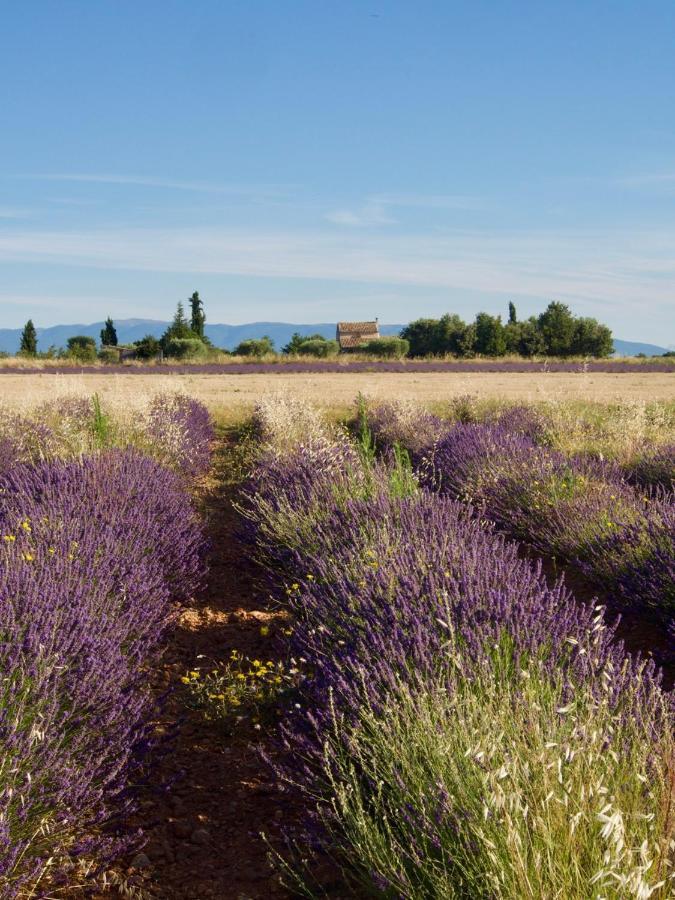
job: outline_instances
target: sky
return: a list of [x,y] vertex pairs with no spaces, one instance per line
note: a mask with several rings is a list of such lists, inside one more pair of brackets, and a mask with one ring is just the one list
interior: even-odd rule
[[573,2],[277,0],[24,0],[3,5],[0,33],[0,327],[94,322],[107,316],[169,319],[177,301],[199,289],[209,321],[237,324],[253,321],[321,322],[374,318],[393,323],[453,311],[471,320],[480,309],[505,316],[511,299],[522,318],[539,312],[554,298],[611,326],[616,337],[668,346],[675,342],[675,2]]

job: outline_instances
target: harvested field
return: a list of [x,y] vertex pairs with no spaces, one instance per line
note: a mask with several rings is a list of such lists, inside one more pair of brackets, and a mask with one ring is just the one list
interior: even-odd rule
[[308,374],[186,374],[180,375],[140,374],[130,377],[124,374],[4,374],[0,382],[0,402],[11,407],[20,408],[60,396],[77,394],[89,397],[96,393],[104,400],[116,406],[133,407],[159,393],[182,391],[203,402],[213,411],[227,411],[231,413],[248,410],[263,396],[272,391],[282,391],[321,406],[349,407],[358,391],[375,398],[413,400],[425,405],[440,403],[455,396],[469,394],[479,397],[528,402],[578,400],[605,402],[675,400],[675,375],[637,371],[628,373],[456,373],[386,373],[380,372]]

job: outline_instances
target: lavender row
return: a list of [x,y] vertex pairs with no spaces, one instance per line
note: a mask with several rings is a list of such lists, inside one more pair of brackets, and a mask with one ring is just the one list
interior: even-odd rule
[[158,656],[175,600],[195,592],[204,575],[204,545],[200,525],[180,476],[133,450],[114,450],[81,460],[16,466],[0,478],[0,654],[5,674],[0,702],[0,726],[5,762],[0,771],[0,894],[12,898],[38,881],[45,892],[55,889],[61,879],[76,877],[95,856],[100,866],[135,840],[125,829],[125,820],[135,801],[129,787],[143,780],[146,755],[153,744],[151,720],[156,712],[146,674]]
[[[648,869],[666,859],[669,826],[659,805],[667,791],[667,755],[662,754],[673,724],[673,698],[662,694],[654,668],[625,656],[599,610],[575,604],[561,582],[549,588],[539,568],[519,558],[516,546],[492,530],[464,505],[444,495],[418,490],[413,477],[398,465],[374,461],[348,445],[338,443],[312,451],[300,446],[280,457],[270,450],[262,454],[241,503],[250,536],[261,559],[286,585],[286,601],[294,617],[290,653],[302,662],[306,677],[284,724],[285,762],[277,774],[305,794],[313,815],[305,833],[288,836],[312,871],[324,856],[333,858],[349,881],[381,896],[522,896],[525,883],[533,896],[590,896],[591,884],[601,884],[609,898],[628,895],[613,892],[612,879],[648,887],[655,897],[667,895]],[[491,859],[510,827],[499,810],[499,792],[485,789],[487,731],[466,735],[464,751],[448,763],[448,746],[460,736],[467,708],[485,714],[489,695],[501,716],[534,718],[529,701],[551,713],[536,753],[540,755],[559,745],[552,738],[568,729],[566,716],[583,697],[595,726],[575,736],[581,745],[598,733],[607,759],[640,751],[639,771],[605,773],[631,817],[626,844],[643,847],[644,860],[632,851],[611,863],[591,792],[565,815],[561,835],[570,835],[583,817],[585,838],[560,837],[558,864],[528,856],[529,877],[514,876],[514,853]],[[498,771],[527,767],[530,784],[550,768],[517,758],[502,761]],[[531,842],[549,834],[533,813],[516,837]],[[634,785],[646,776],[655,790],[635,800]],[[568,893],[555,865],[564,865],[578,893]],[[431,751],[439,741],[447,747],[433,768]],[[503,757],[504,735],[499,746],[490,745],[489,760]],[[478,786],[472,797],[459,795],[472,778]],[[566,792],[556,785],[541,805]],[[434,726],[420,731],[418,724],[428,718]],[[543,894],[532,889],[531,878],[540,883]],[[455,765],[466,770],[457,782]],[[632,793],[619,787],[629,779]]]
[[46,402],[27,413],[22,414],[9,410],[0,410],[0,472],[7,471],[14,465],[49,459],[67,459],[115,447],[135,447],[189,478],[205,472],[209,464],[210,449],[214,436],[213,426],[207,409],[203,404],[182,394],[158,394],[149,403],[147,410],[113,415],[104,408],[97,397],[92,398],[73,396]]
[[437,373],[568,373],[572,374],[599,373],[638,373],[643,372],[672,373],[674,367],[670,360],[653,358],[638,362],[619,360],[593,360],[571,361],[545,360],[541,361],[511,360],[498,361],[485,359],[471,361],[429,360],[401,362],[356,360],[336,362],[322,361],[288,362],[284,360],[265,362],[193,364],[167,364],[148,366],[129,365],[115,366],[54,366],[13,368],[0,367],[0,374],[57,374],[66,371],[71,374],[114,374],[137,375],[196,374],[229,375],[261,374],[363,373],[367,372],[414,373],[432,372]]
[[368,422],[378,441],[387,447],[399,441],[409,449],[425,487],[474,505],[509,535],[523,541],[540,552],[578,566],[593,582],[615,594],[624,604],[636,608],[649,608],[669,620],[675,611],[675,510],[672,491],[660,485],[660,478],[673,471],[672,447],[665,447],[645,458],[628,479],[619,464],[579,456],[571,458],[545,445],[546,422],[534,409],[513,408],[495,422],[446,423],[422,411],[416,414],[385,405],[373,411]]

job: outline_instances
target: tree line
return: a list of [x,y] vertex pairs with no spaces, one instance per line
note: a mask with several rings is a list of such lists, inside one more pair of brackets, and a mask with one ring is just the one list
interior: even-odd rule
[[[359,348],[359,352],[386,358],[438,356],[451,356],[464,358],[515,355],[524,357],[545,356],[563,357],[578,356],[603,358],[612,354],[613,346],[611,329],[592,318],[574,316],[567,305],[554,301],[539,315],[519,321],[514,303],[509,303],[508,321],[502,322],[501,316],[479,312],[472,323],[466,323],[459,315],[448,313],[437,319],[421,318],[409,323],[398,336],[378,338]],[[205,334],[206,314],[198,291],[188,298],[189,318],[182,302],[178,302],[173,319],[160,339],[149,334],[128,347],[137,358],[149,360],[163,356],[175,359],[198,359],[225,352],[217,350]],[[100,334],[100,350],[93,337],[84,335],[69,337],[66,350],[49,349],[46,353],[38,353],[36,329],[31,319],[26,323],[21,336],[19,355],[31,357],[68,357],[84,362],[100,359],[113,362],[120,358],[117,332],[112,318],[108,317]],[[282,350],[283,354],[322,357],[336,356],[340,351],[338,343],[319,334],[303,336],[296,332]],[[261,357],[275,352],[273,341],[268,336],[243,341],[234,349],[233,355]]]
[[607,357],[613,352],[612,334],[610,329],[593,318],[575,317],[567,305],[554,301],[538,316],[532,316],[523,321],[518,321],[515,304],[509,303],[508,321],[503,323],[501,317],[479,312],[472,323],[466,323],[457,315],[449,313],[438,319],[422,318],[412,322],[402,330],[401,336],[409,342],[409,355],[414,357],[451,355],[464,358],[476,356],[497,357],[513,354],[525,357],[542,356],[568,357],[572,356]]

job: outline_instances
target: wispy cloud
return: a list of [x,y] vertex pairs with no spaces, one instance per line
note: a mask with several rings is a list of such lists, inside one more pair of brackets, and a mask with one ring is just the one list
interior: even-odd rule
[[0,232],[0,260],[101,268],[297,279],[459,289],[565,300],[599,306],[631,308],[642,314],[647,306],[669,308],[675,296],[675,233],[653,232],[581,232],[539,233],[502,236],[485,232],[413,235],[333,233],[208,228],[190,229],[138,229],[76,231]]
[[675,186],[675,172],[660,172],[656,173],[645,173],[621,177],[617,182],[620,186],[637,188],[641,187],[658,186]]
[[413,193],[381,193],[368,197],[362,206],[352,209],[337,209],[326,214],[325,219],[335,224],[353,227],[370,227],[397,224],[398,220],[393,213],[396,208],[474,211],[488,209],[484,201],[479,198],[459,195],[428,195]]
[[227,184],[138,175],[113,174],[59,173],[36,173],[16,176],[23,179],[59,182],[101,184],[125,186],[137,186],[211,194],[276,199],[289,195],[292,186],[276,185],[263,185]]
[[357,228],[396,224],[396,220],[386,211],[384,203],[374,201],[368,201],[361,207],[354,210],[340,209],[327,213],[325,219],[335,224]]
[[0,206],[0,219],[6,219],[10,220],[17,219],[28,219],[34,214],[34,210],[23,208]]

